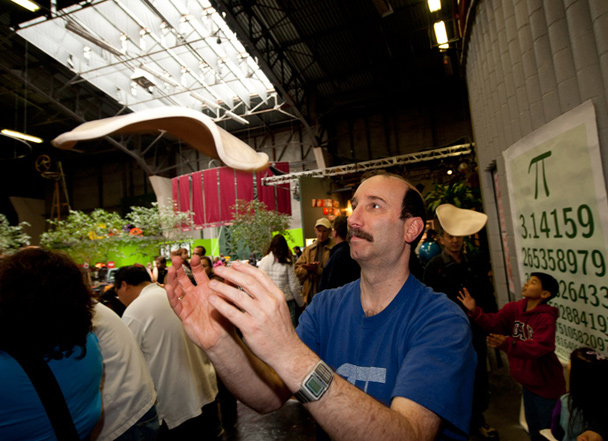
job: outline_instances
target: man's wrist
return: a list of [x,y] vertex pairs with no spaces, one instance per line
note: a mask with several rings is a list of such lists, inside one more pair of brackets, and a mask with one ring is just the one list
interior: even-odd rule
[[290,350],[284,353],[277,351],[273,354],[274,358],[262,360],[267,364],[275,371],[292,393],[298,391],[302,383],[321,359],[300,340],[298,339],[286,345]]
[[309,374],[304,378],[298,391],[295,392],[295,397],[302,403],[306,403],[319,400],[328,390],[333,380],[334,374],[330,367],[322,360],[320,360]]

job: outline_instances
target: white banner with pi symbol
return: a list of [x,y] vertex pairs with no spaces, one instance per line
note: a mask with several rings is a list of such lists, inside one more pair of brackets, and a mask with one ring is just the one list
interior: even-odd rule
[[532,272],[543,272],[553,275],[559,282],[559,295],[550,303],[559,308],[560,315],[556,335],[557,353],[567,360],[572,349],[583,345],[605,352],[608,348],[608,265],[606,229],[608,225],[608,206],[597,132],[595,111],[592,102],[588,101],[525,137],[503,152],[505,163],[519,274],[523,284]]

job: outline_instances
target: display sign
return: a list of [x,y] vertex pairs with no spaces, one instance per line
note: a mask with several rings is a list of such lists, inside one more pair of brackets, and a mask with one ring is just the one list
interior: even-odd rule
[[589,101],[567,113],[527,136],[503,152],[516,246],[517,262],[522,283],[535,271],[551,274],[559,281],[559,295],[551,303],[559,309],[556,340],[557,354],[567,359],[573,348],[588,346],[603,352],[608,349],[608,269],[606,226],[608,217],[608,208],[605,183],[600,154],[594,105]]

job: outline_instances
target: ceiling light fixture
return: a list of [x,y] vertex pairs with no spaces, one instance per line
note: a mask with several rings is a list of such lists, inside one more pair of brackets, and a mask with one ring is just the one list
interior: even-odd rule
[[0,131],[1,134],[11,137],[36,143],[42,143],[43,141],[42,139],[34,136],[29,135],[19,132],[8,129],[4,129]]
[[33,2],[29,0],[11,0],[15,3],[32,12],[37,12],[40,8],[40,6]]
[[431,13],[441,10],[441,0],[427,0],[428,6]]
[[142,70],[149,73],[158,79],[172,86],[177,87],[181,87],[180,83],[173,79],[168,72],[161,73],[143,64],[141,64],[138,69]]
[[439,21],[434,24],[434,30],[437,43],[440,49],[445,49],[449,48],[446,27],[444,21]]
[[144,71],[142,69],[136,68],[131,76],[131,80],[136,83],[143,88],[148,90],[151,88],[158,87],[152,76],[148,74]]
[[[281,113],[280,108],[274,108],[268,101],[274,91],[274,87],[251,57],[246,55],[246,50],[221,18],[221,14],[209,7],[210,15],[195,8],[190,14],[181,3],[197,4],[205,8],[209,0],[197,0],[191,2],[136,0],[93,1],[89,7],[79,9],[61,16],[41,21],[44,17],[27,23],[18,33],[27,40],[49,54],[57,56],[60,61],[109,95],[126,97],[123,103],[135,112],[156,106],[158,100],[165,100],[164,104],[200,109],[200,104],[189,93],[196,92],[208,100],[208,108],[217,120],[233,118],[243,124],[250,124],[248,116],[260,109]],[[222,59],[222,74],[216,79],[215,70],[218,59]],[[188,31],[183,36],[177,29]],[[219,36],[221,45],[215,44]],[[142,93],[140,86],[148,92]],[[286,114],[292,120],[294,115]]]

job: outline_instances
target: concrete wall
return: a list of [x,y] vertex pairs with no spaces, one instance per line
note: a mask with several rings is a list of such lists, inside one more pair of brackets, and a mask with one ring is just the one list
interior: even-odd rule
[[[608,156],[603,154],[608,147],[608,0],[480,0],[472,4],[464,43],[463,62],[468,88],[472,122],[479,164],[485,210],[489,217],[488,228],[493,265],[500,304],[508,301],[505,271],[491,170],[496,170],[506,213],[510,211],[502,152],[521,138],[589,99],[595,105],[604,172],[608,166]],[[507,215],[507,230],[512,263],[516,262],[512,223]],[[515,287],[521,287],[522,281],[514,264]]]
[[12,197],[10,199],[19,217],[19,222],[27,222],[31,225],[23,228],[23,231],[31,237],[30,242],[31,245],[39,245],[39,237],[46,229],[46,220],[44,216],[44,200],[40,199]]

